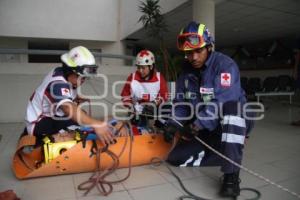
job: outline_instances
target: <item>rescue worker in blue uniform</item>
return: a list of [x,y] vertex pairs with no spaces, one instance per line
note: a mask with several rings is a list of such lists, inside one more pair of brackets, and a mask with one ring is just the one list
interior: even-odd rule
[[242,151],[246,134],[246,122],[241,111],[243,106],[246,102],[245,94],[240,84],[240,78],[238,66],[231,58],[221,53],[213,51],[213,39],[205,25],[191,22],[179,34],[177,40],[177,45],[179,49],[185,53],[186,62],[183,67],[183,71],[180,75],[176,83],[176,93],[173,105],[172,119],[168,120],[167,126],[165,134],[165,139],[170,140],[178,132],[182,134],[181,138],[169,155],[167,160],[170,164],[183,167],[188,166],[221,166],[221,170],[224,174],[220,195],[226,197],[237,197],[240,193],[239,182],[239,168],[218,156],[208,149],[195,139],[194,135],[196,135],[211,146],[232,160],[240,164],[242,160],[243,155]]

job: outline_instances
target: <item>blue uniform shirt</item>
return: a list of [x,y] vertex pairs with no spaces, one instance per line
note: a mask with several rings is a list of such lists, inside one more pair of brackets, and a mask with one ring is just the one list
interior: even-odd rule
[[235,62],[229,57],[221,53],[215,52],[211,52],[211,53],[204,66],[197,70],[187,63],[184,67],[184,71],[179,77],[176,83],[176,95],[173,103],[176,105],[176,103],[189,102],[193,105],[192,106],[182,105],[175,106],[173,116],[176,120],[183,122],[182,117],[186,117],[193,113],[197,113],[196,118],[194,118],[193,123],[198,126],[209,130],[213,130],[218,126],[220,121],[219,116],[221,115],[214,115],[216,108],[219,112],[219,105],[229,101],[233,101],[240,102],[242,106],[246,102],[245,93],[241,87],[240,80],[239,70]]

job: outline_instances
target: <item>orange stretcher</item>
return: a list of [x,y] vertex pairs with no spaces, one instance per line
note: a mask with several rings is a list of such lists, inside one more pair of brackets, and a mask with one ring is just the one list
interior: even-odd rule
[[[14,155],[13,160],[12,167],[16,177],[19,179],[24,179],[36,177],[75,173],[88,172],[94,171],[96,168],[96,156],[91,155],[91,148],[93,144],[92,140],[87,141],[84,148],[82,141],[75,142],[73,141],[65,143],[61,143],[52,149],[57,155],[45,162],[45,146],[38,147],[27,153],[23,151],[24,147],[34,145],[35,143],[35,137],[33,136],[26,135],[20,138],[16,152]],[[133,135],[131,165],[134,166],[149,164],[154,156],[164,159],[171,148],[171,144],[165,142],[163,138],[162,134],[145,134],[141,135]],[[117,137],[115,144],[109,145],[108,149],[118,155],[126,141],[126,137]],[[118,168],[128,167],[129,163],[129,145],[125,145],[124,153],[120,156]],[[113,161],[107,154],[103,154],[101,158],[101,168],[106,169],[111,165]],[[103,147],[103,144],[98,140],[96,140],[98,146]],[[59,150],[63,147],[64,147],[64,152]]]

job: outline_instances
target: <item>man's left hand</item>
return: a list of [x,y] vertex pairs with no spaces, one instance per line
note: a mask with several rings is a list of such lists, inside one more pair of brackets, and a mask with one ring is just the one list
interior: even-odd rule
[[155,112],[155,110],[156,106],[153,104],[149,105],[144,105],[144,107],[142,113],[142,114],[147,115],[154,116]]
[[180,131],[182,134],[182,135],[187,136],[193,136],[198,135],[200,130],[202,129],[198,127],[192,123],[189,124],[184,126]]

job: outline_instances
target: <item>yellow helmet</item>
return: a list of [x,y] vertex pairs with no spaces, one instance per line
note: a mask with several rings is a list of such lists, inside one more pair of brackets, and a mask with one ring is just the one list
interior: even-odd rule
[[81,76],[87,76],[92,75],[97,73],[97,69],[98,67],[95,62],[95,58],[91,52],[85,47],[81,46],[80,46],[72,48],[69,52],[68,52],[62,55],[61,56],[61,60],[66,66],[70,68],[76,73]]

